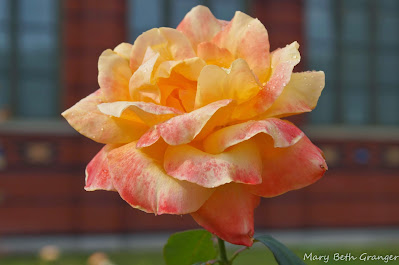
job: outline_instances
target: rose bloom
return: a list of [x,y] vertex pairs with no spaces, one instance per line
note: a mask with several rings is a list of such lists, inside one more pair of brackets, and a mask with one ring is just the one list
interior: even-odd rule
[[254,226],[253,213],[262,197],[272,197],[307,186],[320,178],[327,168],[322,152],[293,124],[279,118],[310,111],[315,107],[324,85],[324,72],[291,73],[300,60],[299,45],[295,42],[273,52],[269,51],[268,33],[260,21],[238,11],[230,22],[216,19],[207,7],[197,6],[190,11],[176,29],[168,28],[156,28],[145,32],[137,38],[134,44],[122,43],[113,50],[104,50],[99,59],[99,89],[76,104],[62,114],[77,131],[97,142],[106,144],[86,167],[86,191],[105,190],[116,191],[130,205],[148,213],[161,214],[190,214],[198,224],[228,242],[249,246],[253,243]]

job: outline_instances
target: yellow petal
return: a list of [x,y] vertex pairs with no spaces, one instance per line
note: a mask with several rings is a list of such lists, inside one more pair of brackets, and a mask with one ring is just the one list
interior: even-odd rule
[[161,98],[161,92],[159,88],[156,83],[156,81],[153,77],[154,72],[156,68],[156,65],[160,56],[159,52],[155,52],[150,48],[148,48],[145,55],[144,62],[133,74],[130,79],[129,86],[130,96],[133,101],[138,101],[151,102],[160,104]]
[[130,56],[133,45],[129,43],[122,43],[120,44],[114,48],[114,51],[127,60],[130,61]]
[[127,143],[136,140],[141,137],[149,127],[141,122],[137,122],[111,117],[100,112],[97,106],[104,102],[101,89],[100,89],[83,99],[67,110],[62,113],[64,117],[73,128],[83,135],[93,140],[101,143],[110,144]]
[[318,100],[325,85],[325,76],[323,71],[319,71],[317,72],[309,72],[293,73],[289,82],[281,94],[268,110],[258,118],[263,119],[269,117],[284,117],[305,112],[308,112],[315,108]]
[[155,75],[158,78],[167,78],[171,76],[172,71],[176,72],[189,80],[196,81],[199,76],[201,71],[206,64],[202,59],[198,57],[193,57],[195,58],[191,58],[178,61],[166,61],[160,64]]
[[190,42],[184,34],[179,31],[175,29],[169,28],[155,28],[141,34],[136,40],[133,46],[130,59],[130,67],[133,72],[137,70],[142,63],[146,52],[148,47],[149,47],[156,52],[158,52],[163,60],[181,60],[189,58],[195,57],[196,55],[194,51]]
[[131,70],[130,70],[128,61],[123,57],[117,53],[109,49],[101,54],[99,58],[98,65],[99,74],[98,75],[98,82],[101,89],[104,97],[106,101],[130,100],[129,89],[129,81],[132,74]]
[[230,67],[231,64],[234,60],[234,56],[225,48],[220,48],[215,44],[212,42],[201,42],[197,47],[197,51],[198,57],[199,57],[206,61],[207,64],[211,65],[215,65],[226,68]]
[[218,66],[210,65],[204,67],[198,79],[197,91],[195,105],[195,109],[206,105],[212,102],[223,99],[233,99],[239,104],[249,100],[257,95],[262,87],[259,83],[246,62],[242,59],[238,59],[234,61],[229,69],[224,69]]
[[297,42],[294,42],[281,49],[274,50],[271,56],[271,75],[264,87],[255,97],[237,107],[237,108],[233,114],[233,119],[242,120],[248,120],[265,112],[281,94],[285,86],[289,83],[294,66],[299,63],[300,59],[299,51],[298,50],[299,46]]
[[104,114],[137,122],[142,122],[149,126],[152,126],[159,123],[169,119],[177,115],[182,114],[182,112],[172,108],[151,103],[141,102],[135,102],[119,101],[117,102],[107,103],[103,103],[98,105],[99,110]]

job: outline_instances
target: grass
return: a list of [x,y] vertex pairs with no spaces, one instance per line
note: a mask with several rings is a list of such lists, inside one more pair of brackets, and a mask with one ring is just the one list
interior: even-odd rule
[[[399,246],[386,246],[358,248],[359,247],[345,247],[325,248],[317,247],[304,246],[300,247],[292,248],[299,257],[303,259],[305,253],[319,256],[322,255],[330,255],[328,263],[322,260],[311,261],[306,259],[305,263],[309,265],[329,264],[338,265],[369,265],[390,264],[394,265],[399,264],[399,258],[395,261],[390,261],[386,264],[383,260],[373,261],[365,261],[359,260],[361,253],[367,253],[370,255],[380,255],[384,256],[390,254],[399,256]],[[61,253],[60,258],[54,262],[45,262],[39,259],[38,254],[34,255],[10,256],[0,257],[0,264],[3,265],[87,265],[89,257],[92,253]],[[111,252],[106,254],[113,265],[162,265],[164,264],[161,252]],[[277,264],[272,255],[266,248],[256,247],[250,250],[247,250],[241,253],[234,262],[234,265],[260,265],[265,264],[272,265]],[[334,260],[334,253],[342,255],[349,253],[358,259],[348,261],[342,260],[340,261]]]

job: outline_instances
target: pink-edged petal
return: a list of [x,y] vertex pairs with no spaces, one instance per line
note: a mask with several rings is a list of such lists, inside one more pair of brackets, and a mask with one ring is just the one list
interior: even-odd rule
[[211,12],[207,7],[199,5],[195,7],[189,12],[185,16],[178,26],[177,29],[185,34],[188,38],[192,44],[193,48],[196,50],[197,45],[202,42],[209,41],[226,25],[226,21],[219,20],[215,18]]
[[149,127],[141,122],[137,122],[111,117],[100,112],[97,106],[104,102],[102,92],[100,89],[80,101],[70,108],[62,113],[62,115],[74,129],[83,135],[93,140],[101,143],[110,144],[125,143],[137,140]]
[[260,198],[248,192],[244,189],[242,184],[226,184],[218,188],[199,210],[191,214],[195,221],[200,225],[212,233],[225,240],[233,244],[249,246],[253,245],[254,223],[254,210],[259,204]]
[[137,144],[138,148],[149,146],[155,143],[161,137],[170,145],[177,145],[189,143],[195,139],[197,140],[201,139],[211,132],[216,126],[221,126],[229,121],[229,116],[234,106],[232,100],[222,100],[215,102],[201,108],[185,114],[174,117],[163,123],[154,126],[140,138]]
[[261,183],[262,162],[258,148],[255,142],[251,141],[247,141],[236,145],[227,151],[223,153],[215,155],[204,152],[192,146],[188,145],[169,146],[165,152],[164,161],[164,167],[167,173],[177,179],[184,180],[209,188],[213,188],[227,183],[234,182],[255,185]]
[[272,52],[271,57],[271,66],[272,70],[271,75],[269,79],[266,84],[266,88],[267,88],[274,92],[276,98],[280,95],[284,88],[290,81],[293,69],[300,61],[300,54],[298,50],[299,46],[298,42],[294,42],[281,49],[278,49]]
[[122,56],[111,50],[106,50],[100,55],[98,63],[98,82],[101,89],[106,100],[107,101],[130,100],[129,89],[129,81],[131,77],[132,73],[129,67],[129,62]]
[[303,132],[289,122],[274,118],[268,118],[270,119],[256,121],[254,120],[229,126],[216,131],[204,139],[203,146],[205,151],[213,154],[222,153],[225,149],[247,140],[261,133],[266,134],[268,139],[271,137],[274,147],[279,148],[287,147],[292,145],[299,141],[304,136]]
[[197,91],[195,103],[195,108],[199,108],[219,100],[226,99],[234,99],[238,105],[256,96],[262,88],[262,86],[252,72],[245,60],[241,59],[236,59],[228,70],[215,65],[208,65],[203,68],[198,79]]
[[319,71],[317,72],[309,72],[293,73],[289,82],[281,94],[269,109],[258,118],[275,117],[283,117],[310,111],[314,109],[325,85],[325,76],[323,71]]
[[161,214],[186,214],[198,210],[209,197],[213,193],[213,189],[208,189],[192,183],[175,179],[166,174],[161,165],[142,151],[136,148],[136,142],[132,142],[115,149],[108,153],[109,167],[112,177],[113,185],[123,199],[133,207],[150,213]]
[[114,48],[114,52],[115,52],[127,60],[130,61],[130,56],[133,45],[129,43],[122,43],[120,44]]
[[221,48],[216,45],[215,43],[211,42],[202,42],[204,43],[200,43],[197,47],[197,55],[204,60],[205,60],[208,65],[215,65],[226,68],[229,68],[231,64],[234,60],[234,56],[225,48]]
[[113,187],[112,180],[111,176],[109,172],[108,161],[108,152],[117,147],[113,145],[105,145],[89,163],[86,168],[85,174],[86,174],[85,182],[86,184],[84,188],[86,191],[105,190],[111,191],[115,191],[115,188]]
[[246,189],[250,192],[256,195],[266,197],[271,197],[279,195],[291,190],[300,189],[313,183],[323,176],[327,168],[323,155],[320,149],[313,145],[305,135],[295,144],[286,148],[276,148],[270,143],[265,143],[265,141],[259,144],[263,146],[262,150],[263,170],[262,176],[263,180],[261,184],[257,185],[246,185]]
[[242,58],[246,60],[251,68],[258,77],[261,82],[264,82],[268,76],[270,64],[270,55],[269,51],[270,47],[267,31],[260,21],[249,16],[241,12],[237,11],[232,19],[227,26],[214,37],[213,42],[221,48],[227,48],[235,58]]
[[233,119],[242,120],[247,120],[264,113],[268,109],[269,109],[274,102],[281,94],[285,86],[289,83],[294,66],[300,62],[300,55],[298,50],[299,46],[297,42],[295,42],[283,48],[273,51],[271,55],[271,74],[269,80],[264,84],[264,88],[259,92],[257,96],[246,102],[238,107],[233,115]]
[[149,47],[146,51],[145,56],[143,62],[133,74],[130,79],[129,84],[129,90],[130,96],[133,101],[140,101],[149,102],[160,103],[161,99],[161,92],[158,86],[157,86],[155,78],[153,78],[156,68],[156,64],[160,64],[159,63],[160,52],[155,52]]
[[137,102],[120,101],[116,102],[108,103],[103,103],[98,105],[99,110],[104,114],[133,121],[145,123],[146,125],[151,126],[160,123],[178,115],[183,114],[183,112],[173,108],[165,106],[158,105],[153,103],[141,102]]
[[138,37],[134,43],[131,51],[130,60],[130,67],[133,72],[137,70],[142,63],[146,52],[149,47],[155,51],[160,53],[161,58],[164,60],[181,60],[194,57],[196,56],[191,44],[187,37],[181,32],[175,29],[169,28],[155,28],[145,32]]

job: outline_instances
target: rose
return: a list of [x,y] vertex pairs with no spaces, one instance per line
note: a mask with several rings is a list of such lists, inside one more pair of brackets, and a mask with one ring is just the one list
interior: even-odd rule
[[262,197],[271,197],[312,184],[323,175],[327,167],[320,150],[293,124],[279,118],[310,111],[315,107],[324,85],[324,72],[291,73],[300,58],[297,42],[270,53],[267,31],[260,21],[238,11],[230,22],[222,21],[215,18],[207,7],[197,6],[190,11],[176,29],[166,28],[152,29],[139,36],[133,45],[122,43],[113,50],[105,50],[99,58],[99,71],[98,80],[100,89],[82,100],[62,114],[74,128],[82,134],[98,142],[106,144],[86,167],[86,190],[114,190],[133,207],[149,213],[162,214],[191,214],[197,223],[221,238],[235,244],[253,245],[253,212]]

